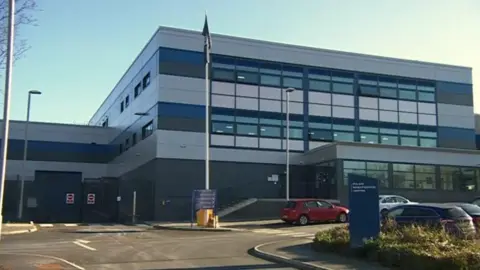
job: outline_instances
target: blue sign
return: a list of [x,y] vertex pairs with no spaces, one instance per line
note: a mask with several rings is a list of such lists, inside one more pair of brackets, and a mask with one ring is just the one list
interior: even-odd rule
[[380,230],[379,199],[378,184],[378,180],[374,178],[353,174],[348,174],[349,200],[349,221],[350,243],[351,247],[358,247],[363,246],[365,240],[372,238],[376,238],[379,234]]
[[194,190],[193,194],[193,198],[192,198],[194,206],[194,210],[195,212],[201,209],[215,209],[216,207],[216,190]]

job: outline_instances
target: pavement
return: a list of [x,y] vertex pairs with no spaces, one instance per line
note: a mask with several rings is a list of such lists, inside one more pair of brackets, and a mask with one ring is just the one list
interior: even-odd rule
[[18,234],[29,233],[37,231],[37,228],[32,221],[31,223],[7,223],[3,224],[2,229],[2,235],[11,235]]
[[320,253],[315,251],[311,248],[312,240],[303,240],[286,241],[284,240],[267,243],[256,246],[251,252],[256,256],[268,260],[286,265],[289,265],[298,269],[309,269],[332,270],[384,270],[389,269],[372,262],[367,262],[351,258],[341,256],[331,253]]

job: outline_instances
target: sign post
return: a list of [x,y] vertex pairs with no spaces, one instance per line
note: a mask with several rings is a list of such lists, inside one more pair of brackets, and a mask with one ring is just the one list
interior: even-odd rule
[[74,204],[75,200],[75,194],[73,193],[67,193],[66,196],[66,204]]
[[[215,215],[216,205],[216,190],[212,190],[210,189],[208,190],[194,190],[192,194],[192,227],[193,225],[193,217],[194,213],[198,213],[200,211],[204,211],[205,214],[208,218],[208,213],[209,211],[214,213]],[[199,222],[201,221],[197,220],[198,223],[205,223],[206,219],[204,219],[203,222]]]
[[349,200],[349,222],[350,242],[350,246],[354,248],[363,246],[365,240],[378,237],[380,230],[379,199],[378,184],[378,180],[374,178],[353,174],[348,174]]
[[88,194],[87,195],[87,204],[91,205],[95,204],[95,195],[94,193],[90,193]]

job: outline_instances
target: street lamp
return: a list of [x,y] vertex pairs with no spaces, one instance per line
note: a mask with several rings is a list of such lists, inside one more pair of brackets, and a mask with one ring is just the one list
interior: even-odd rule
[[290,126],[290,93],[291,93],[296,90],[293,88],[287,88],[286,90],[285,88],[286,96],[286,148],[286,200],[288,201],[290,198],[290,158],[289,154],[290,150],[289,140]]
[[25,169],[27,160],[28,142],[28,129],[30,117],[31,100],[31,96],[34,95],[39,95],[43,94],[40,91],[36,90],[30,90],[28,93],[27,113],[25,125],[24,144],[23,160],[22,165],[21,177],[20,196],[19,200],[18,217],[19,220],[22,220],[23,214],[24,195],[25,173]]

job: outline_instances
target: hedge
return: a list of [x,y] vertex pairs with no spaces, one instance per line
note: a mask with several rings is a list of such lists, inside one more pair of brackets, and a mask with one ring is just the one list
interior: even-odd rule
[[429,228],[417,226],[405,227],[400,229],[388,228],[383,229],[378,238],[367,240],[363,247],[352,249],[349,245],[349,234],[348,225],[318,232],[314,238],[312,246],[316,251],[325,252],[333,252],[348,256],[354,256],[367,260],[379,262],[383,266],[395,268],[414,270],[465,270],[480,269],[480,246],[476,241],[460,239],[452,236],[440,229]]

